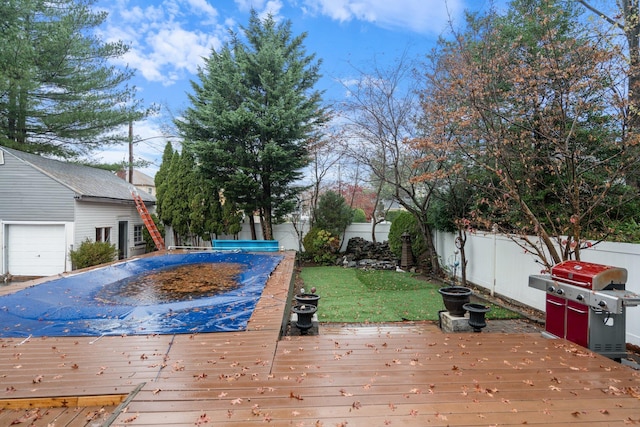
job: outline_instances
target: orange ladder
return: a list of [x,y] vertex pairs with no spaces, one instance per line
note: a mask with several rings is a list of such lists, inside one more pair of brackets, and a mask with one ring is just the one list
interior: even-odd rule
[[145,226],[149,232],[158,250],[164,250],[165,246],[163,238],[158,230],[156,225],[150,215],[141,197],[136,191],[132,191],[131,195],[132,194],[137,210],[141,217]]

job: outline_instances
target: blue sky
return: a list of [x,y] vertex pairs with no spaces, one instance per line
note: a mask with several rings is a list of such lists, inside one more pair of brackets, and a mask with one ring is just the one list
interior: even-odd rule
[[[261,14],[270,13],[279,20],[290,19],[294,34],[307,33],[305,44],[308,53],[315,53],[322,62],[322,78],[316,88],[326,91],[325,101],[338,100],[346,94],[342,83],[356,76],[354,66],[364,69],[375,59],[378,63],[398,58],[405,49],[414,55],[426,54],[439,36],[447,33],[448,23],[451,19],[456,27],[463,24],[465,9],[486,10],[492,5],[490,0],[164,0],[98,0],[96,6],[108,12],[110,17],[98,32],[103,41],[123,41],[131,46],[129,53],[118,61],[119,65],[127,65],[137,72],[133,81],[146,105],[159,104],[163,107],[160,116],[134,124],[134,132],[141,141],[135,144],[134,156],[155,163],[142,171],[152,176],[157,169],[167,140],[161,136],[163,126],[171,122],[171,115],[177,116],[189,106],[187,94],[191,89],[190,80],[196,79],[197,68],[213,49],[219,48],[227,39],[229,30],[239,32],[239,26],[246,26],[251,7]],[[104,162],[121,162],[128,158],[127,145],[96,153],[93,160]]]

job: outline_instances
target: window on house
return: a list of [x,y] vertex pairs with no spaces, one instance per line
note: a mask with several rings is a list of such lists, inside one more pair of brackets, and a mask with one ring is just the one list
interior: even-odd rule
[[140,244],[144,243],[143,240],[143,225],[134,225],[134,244]]
[[96,228],[96,239],[95,237],[96,242],[110,242],[111,227],[98,227],[100,228]]

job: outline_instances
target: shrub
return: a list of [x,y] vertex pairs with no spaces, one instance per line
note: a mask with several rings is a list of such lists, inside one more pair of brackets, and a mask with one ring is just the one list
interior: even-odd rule
[[70,251],[70,258],[73,264],[73,269],[80,269],[96,265],[110,262],[116,259],[117,254],[117,250],[115,246],[107,242],[92,242],[88,238],[82,242],[78,249]]
[[387,212],[385,216],[385,221],[387,221],[393,223],[394,220],[400,215],[406,211],[396,210],[391,210]]
[[410,212],[400,212],[392,223],[388,235],[389,246],[394,255],[400,257],[402,250],[402,242],[401,237],[403,233],[408,232],[411,238],[412,252],[416,260],[426,251],[426,245],[422,233],[415,217]]
[[353,210],[353,218],[352,222],[355,223],[366,223],[367,221],[366,215],[365,211],[361,208],[357,208]]
[[327,265],[335,263],[336,255],[340,247],[340,239],[329,232],[319,228],[314,227],[304,236],[303,243],[307,258],[317,263]]
[[332,191],[328,191],[320,196],[315,212],[315,218],[314,227],[325,230],[334,235],[339,235],[343,233],[348,226],[352,223],[353,217],[353,211],[346,203],[342,196]]

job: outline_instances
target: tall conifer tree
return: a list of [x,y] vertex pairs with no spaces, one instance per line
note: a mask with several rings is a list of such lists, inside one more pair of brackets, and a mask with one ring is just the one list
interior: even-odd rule
[[0,4],[0,111],[0,144],[26,151],[69,157],[98,148],[106,144],[121,142],[125,139],[114,136],[112,129],[144,116],[139,102],[135,98],[135,88],[126,85],[133,74],[133,70],[117,68],[106,63],[109,59],[122,56],[129,48],[121,42],[105,43],[91,33],[107,18],[107,13],[91,11],[96,0],[7,0]]
[[289,20],[279,24],[270,16],[263,20],[252,10],[248,27],[243,28],[244,38],[236,35],[218,51],[213,51],[198,75],[200,82],[192,82],[194,94],[190,96],[192,105],[176,124],[185,140],[185,147],[194,152],[203,173],[224,191],[225,198],[235,203],[251,217],[255,211],[260,214],[264,239],[273,239],[272,223],[295,208],[295,196],[303,190],[296,183],[301,177],[301,169],[308,164],[307,144],[320,124],[324,122],[324,112],[320,105],[321,94],[313,88],[319,77],[319,63],[314,56],[306,54],[303,44],[306,34],[293,37]]

